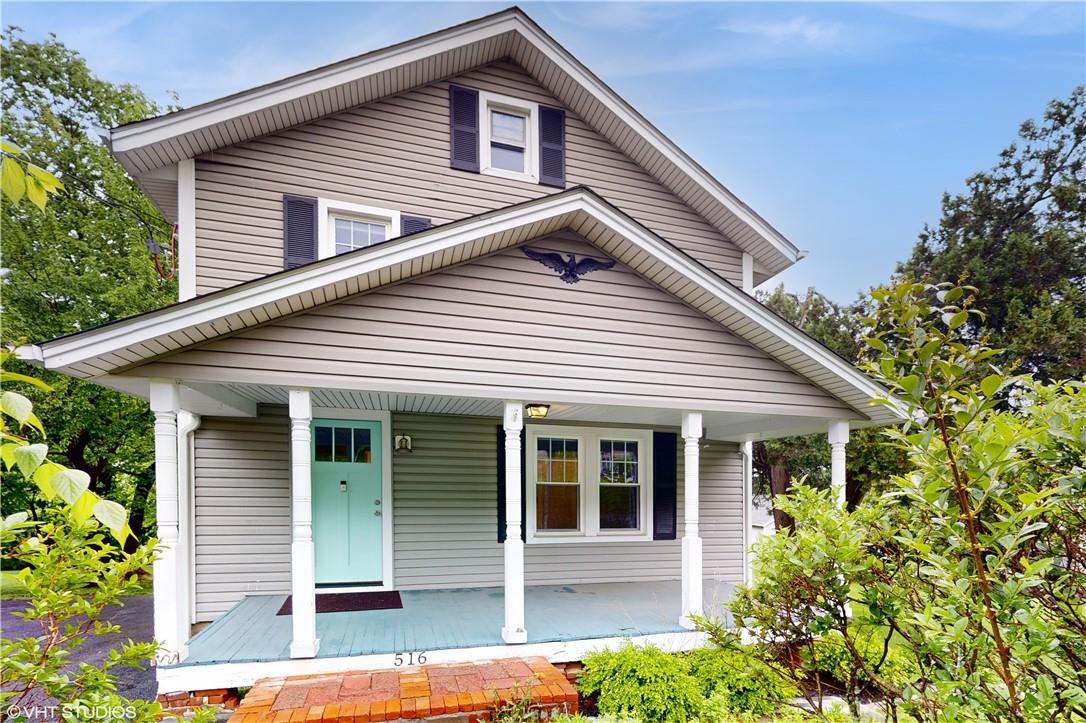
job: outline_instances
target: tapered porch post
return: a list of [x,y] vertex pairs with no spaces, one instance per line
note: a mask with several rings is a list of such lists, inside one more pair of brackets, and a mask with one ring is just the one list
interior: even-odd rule
[[846,504],[846,448],[849,438],[849,423],[845,421],[833,421],[829,423],[828,440],[831,447],[831,488],[835,491],[838,506],[844,508]]
[[316,637],[315,602],[315,562],[312,529],[311,456],[311,431],[312,409],[309,390],[291,389],[289,393],[289,405],[291,441],[292,544],[291,549],[292,609],[292,640],[289,651],[292,658],[315,658],[320,642]]
[[691,616],[703,614],[703,578],[702,541],[699,535],[699,474],[700,440],[703,434],[701,412],[685,411],[682,416],[681,434],[684,441],[684,535],[682,539],[682,613],[679,625],[692,630],[694,626]]
[[504,583],[505,623],[502,629],[503,640],[508,644],[525,643],[527,639],[524,617],[524,544],[522,539],[521,500],[521,473],[523,414],[523,402],[505,401],[503,425],[505,433],[505,469],[506,531],[504,543]]
[[187,636],[182,633],[182,606],[179,596],[180,561],[179,556],[179,505],[177,416],[180,406],[179,385],[166,381],[151,381],[149,387],[149,401],[154,417],[156,510],[158,546],[158,556],[153,565],[154,620],[154,637],[162,647],[158,660],[168,663],[180,662],[185,655]]

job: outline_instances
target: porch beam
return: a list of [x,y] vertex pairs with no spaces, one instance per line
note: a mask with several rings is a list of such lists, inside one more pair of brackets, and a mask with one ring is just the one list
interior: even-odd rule
[[312,406],[310,392],[306,389],[289,389],[292,520],[291,567],[292,595],[292,639],[290,647],[291,658],[314,658],[319,647],[319,641],[316,637],[315,602],[315,557],[312,527],[311,438]]
[[156,514],[158,545],[158,555],[153,565],[154,638],[162,647],[157,657],[157,661],[168,664],[180,662],[186,655],[185,645],[189,636],[182,633],[184,618],[179,593],[179,578],[182,573],[179,546],[179,524],[180,520],[178,458],[179,441],[177,417],[180,410],[180,396],[178,384],[170,381],[154,380],[150,382],[149,395],[150,407],[154,416]]
[[504,589],[505,623],[502,629],[502,638],[508,644],[522,644],[527,642],[527,637],[524,618],[524,546],[522,538],[521,501],[521,474],[523,411],[523,403],[518,401],[506,401],[504,405],[503,427],[505,434],[505,473],[506,529],[504,543]]
[[842,420],[834,420],[829,423],[828,434],[828,441],[831,447],[831,487],[835,492],[838,506],[844,508],[846,504],[846,446],[849,440],[849,422]]
[[694,629],[693,616],[703,615],[703,562],[702,541],[699,535],[699,515],[700,441],[703,433],[702,412],[684,411],[682,415],[681,432],[684,442],[684,535],[682,539],[682,610],[680,625],[688,629]]

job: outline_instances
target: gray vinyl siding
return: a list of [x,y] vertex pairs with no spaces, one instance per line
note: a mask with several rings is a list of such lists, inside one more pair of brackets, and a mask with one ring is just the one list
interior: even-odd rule
[[[392,433],[412,436],[414,452],[393,456],[394,575],[398,589],[444,588],[501,585],[503,581],[502,547],[497,541],[497,418],[393,413]],[[282,407],[262,407],[259,418],[241,420],[208,418],[195,434],[196,578],[196,621],[213,620],[250,593],[290,593],[289,427]],[[638,543],[526,545],[526,580],[529,584],[676,579],[681,576],[681,541],[677,540]],[[705,576],[736,582],[742,580],[742,479],[738,448],[732,443],[712,442],[702,450],[700,501]],[[679,539],[683,535],[682,457],[679,447]]]
[[[593,273],[574,285],[563,283],[554,273],[515,248],[417,279],[337,302],[160,359],[140,369],[144,375],[245,383],[263,371],[269,379],[289,368],[291,383],[322,387],[382,390],[408,384],[451,395],[545,394],[552,400],[559,391],[582,400],[589,392],[640,406],[659,401],[667,406],[748,404],[766,413],[821,415],[847,413],[844,405],[759,350],[623,266]],[[595,248],[566,234],[531,243],[536,250],[602,256]]]
[[[196,160],[197,293],[207,293],[282,269],[282,195],[289,194],[320,196],[381,207],[429,218],[439,224],[552,193],[556,189],[536,184],[454,170],[449,167],[448,82],[439,82],[306,124],[202,155]],[[636,163],[571,112],[566,113],[566,179],[569,186],[585,184],[672,243],[736,284],[741,282],[741,252],[737,246]],[[553,106],[562,105],[529,75],[511,63],[501,62],[471,71],[448,81]]]
[[282,408],[264,408],[257,419],[230,419],[205,417],[194,435],[196,621],[211,620],[226,611],[246,594],[290,592],[290,549],[289,424]]
[[[503,548],[497,541],[497,418],[396,414],[392,420],[396,433],[412,435],[414,452],[393,457],[394,529],[394,558],[396,586],[402,589],[501,585],[503,581]],[[676,579],[681,578],[681,537],[684,533],[681,448],[680,444],[678,510],[679,540],[632,543],[528,544],[525,548],[525,577],[527,584],[538,584]],[[742,582],[742,472],[737,445],[714,441],[702,451],[700,503],[705,575],[735,582]]]

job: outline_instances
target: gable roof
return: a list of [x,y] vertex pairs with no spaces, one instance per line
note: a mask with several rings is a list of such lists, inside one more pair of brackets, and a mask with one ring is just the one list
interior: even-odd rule
[[769,275],[776,274],[800,259],[800,250],[705,170],[519,9],[515,7],[465,23],[189,108],[111,129],[109,139],[111,150],[125,168],[142,183],[160,181],[163,170],[181,160],[278,131],[470,70],[501,58],[509,58],[525,69],[556,97],[757,260]]
[[374,246],[318,261],[143,314],[45,342],[23,352],[24,357],[39,358],[48,368],[91,379],[137,366],[162,355],[311,308],[489,254],[564,229],[571,229],[600,249],[841,400],[864,417],[879,424],[899,421],[899,413],[890,407],[870,404],[871,398],[888,396],[886,391],[846,361],[762,305],[758,301],[685,254],[587,188],[580,187],[444,225]]

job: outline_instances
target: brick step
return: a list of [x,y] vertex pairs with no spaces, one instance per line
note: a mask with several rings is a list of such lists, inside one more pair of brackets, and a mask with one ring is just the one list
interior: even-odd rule
[[469,664],[436,664],[405,668],[264,679],[257,681],[231,717],[228,723],[316,723],[368,723],[374,721],[427,720],[459,714],[467,721],[488,720],[490,711],[505,703],[530,698],[533,708],[542,712],[578,712],[578,694],[563,672],[542,657],[492,660]]

